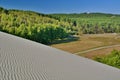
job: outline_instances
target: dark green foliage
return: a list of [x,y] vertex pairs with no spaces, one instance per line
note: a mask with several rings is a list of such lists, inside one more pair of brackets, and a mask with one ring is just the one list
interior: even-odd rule
[[111,52],[112,53],[108,55],[103,57],[96,57],[95,60],[99,62],[107,64],[115,67],[120,68],[120,51],[114,50]]

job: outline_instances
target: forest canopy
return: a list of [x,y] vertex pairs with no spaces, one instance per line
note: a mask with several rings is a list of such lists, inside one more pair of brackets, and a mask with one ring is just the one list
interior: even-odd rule
[[52,16],[60,21],[72,22],[72,29],[76,34],[80,33],[87,34],[92,34],[107,33],[119,33],[120,31],[120,15],[114,14],[97,13],[81,13],[79,14],[51,14],[51,16]]
[[9,10],[2,8],[0,8],[0,30],[6,32],[25,38],[36,41],[41,43],[48,44],[57,39],[62,39],[67,37],[69,33],[67,28],[69,28],[69,24],[66,22],[59,21],[53,18],[48,17],[48,15],[46,15],[30,11],[16,10],[12,10],[14,9]]

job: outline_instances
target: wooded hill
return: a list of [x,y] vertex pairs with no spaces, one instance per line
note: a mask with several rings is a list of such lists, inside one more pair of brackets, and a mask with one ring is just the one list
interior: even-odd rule
[[62,39],[68,36],[69,31],[68,27],[69,29],[69,24],[66,22],[56,20],[58,19],[51,18],[47,15],[41,14],[42,13],[38,13],[31,11],[16,10],[12,10],[14,9],[9,10],[2,8],[0,8],[0,30],[6,32],[19,36],[32,40],[42,43],[47,44],[51,43],[52,41],[58,39]]
[[57,19],[61,21],[62,19],[62,21],[71,22],[73,23],[73,26],[72,27],[75,34],[77,33],[78,34],[84,33],[85,34],[89,34],[104,33],[116,33],[114,32],[119,33],[120,31],[120,15],[114,14],[97,13],[96,13],[83,13],[79,14],[52,14],[50,15]]
[[0,30],[6,32],[19,36],[32,40],[42,43],[47,44],[51,43],[55,40],[60,40],[65,38],[69,36],[69,35],[73,35],[90,34],[107,33],[119,33],[120,31],[120,15],[109,14],[99,13],[90,13],[72,14],[43,14],[31,11],[27,11],[10,9],[8,10],[1,7],[0,8]]

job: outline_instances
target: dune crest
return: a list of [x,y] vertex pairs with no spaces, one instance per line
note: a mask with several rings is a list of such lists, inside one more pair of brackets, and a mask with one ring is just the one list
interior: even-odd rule
[[43,45],[32,41],[21,38],[8,34],[1,32],[0,33],[0,80],[119,80],[120,78],[120,70],[116,68],[111,67],[85,58],[80,57],[76,55],[70,54],[66,52],[55,49],[48,46]]

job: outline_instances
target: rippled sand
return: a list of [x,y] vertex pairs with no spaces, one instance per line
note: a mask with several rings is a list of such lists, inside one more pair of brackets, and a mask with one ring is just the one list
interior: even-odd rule
[[120,70],[103,64],[89,60],[90,59],[83,58],[76,55],[70,54],[66,52],[55,49],[48,46],[43,45],[35,42],[24,39],[1,32],[0,33],[0,80],[120,80]]

